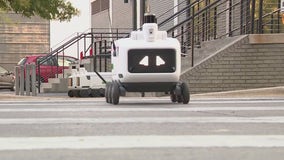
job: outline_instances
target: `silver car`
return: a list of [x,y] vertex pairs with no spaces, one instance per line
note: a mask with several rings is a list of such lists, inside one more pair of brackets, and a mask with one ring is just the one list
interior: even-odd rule
[[10,72],[6,69],[4,67],[0,66],[0,89],[11,89],[9,90],[14,91],[15,77],[15,75],[11,72]]

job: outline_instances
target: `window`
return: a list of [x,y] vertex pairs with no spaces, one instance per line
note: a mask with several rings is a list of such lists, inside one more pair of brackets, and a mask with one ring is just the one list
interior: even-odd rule
[[96,0],[92,2],[91,5],[91,11],[92,15],[96,14],[102,11],[109,9],[109,0]]

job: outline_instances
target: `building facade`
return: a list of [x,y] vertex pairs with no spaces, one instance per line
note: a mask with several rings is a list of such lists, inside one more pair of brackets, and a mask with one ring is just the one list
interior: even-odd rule
[[165,14],[165,12],[169,10],[183,0],[123,0],[91,0],[91,22],[92,28],[128,28],[137,29],[141,27],[143,23],[143,18],[145,11],[149,11],[159,17],[158,22],[163,20],[168,16],[174,14],[174,10],[170,11]]
[[12,72],[14,69],[14,67],[20,59],[24,57],[25,55],[40,54],[46,53],[50,47],[50,22],[37,17],[27,18],[17,14],[13,13],[1,13],[0,16],[0,64]]

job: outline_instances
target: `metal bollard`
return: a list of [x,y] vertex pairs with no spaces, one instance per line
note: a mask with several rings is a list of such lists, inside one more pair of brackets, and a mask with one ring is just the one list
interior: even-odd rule
[[24,95],[24,84],[25,86],[24,81],[24,67],[22,64],[20,67],[20,95]]
[[32,91],[32,96],[37,96],[36,87],[36,66],[37,65],[33,64],[31,66],[31,83],[32,87],[31,85]]
[[27,65],[26,65],[25,80],[25,84],[26,96],[30,96],[30,91],[31,87],[30,82],[30,71],[31,65],[29,64]]
[[19,66],[15,66],[15,95],[19,95],[20,89],[20,85],[19,87],[20,83],[20,76],[19,75],[20,71],[20,67]]

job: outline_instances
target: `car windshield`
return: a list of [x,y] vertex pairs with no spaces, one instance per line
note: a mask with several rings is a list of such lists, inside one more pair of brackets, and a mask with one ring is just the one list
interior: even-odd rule
[[77,59],[72,57],[58,57],[58,65],[61,66],[68,66],[73,63],[75,63]]
[[8,71],[4,68],[1,66],[0,67],[0,73],[7,73]]
[[22,58],[18,63],[17,65],[25,65],[27,58]]

